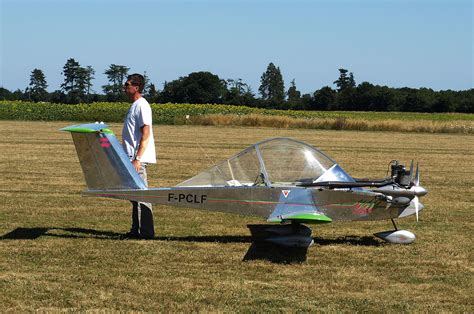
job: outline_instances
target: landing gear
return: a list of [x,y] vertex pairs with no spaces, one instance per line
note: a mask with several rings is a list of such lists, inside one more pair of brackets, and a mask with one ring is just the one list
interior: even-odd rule
[[391,221],[394,227],[395,231],[399,230],[398,229],[393,218],[392,217]]
[[415,241],[416,237],[415,236],[412,232],[405,230],[399,230],[396,225],[394,219],[391,219],[393,225],[395,230],[392,230],[383,232],[375,233],[374,235],[379,238],[385,241],[390,243],[401,244],[409,244]]

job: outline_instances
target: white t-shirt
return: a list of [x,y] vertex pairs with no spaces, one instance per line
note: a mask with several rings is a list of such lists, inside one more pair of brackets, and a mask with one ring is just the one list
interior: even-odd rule
[[152,114],[150,105],[145,98],[141,97],[134,102],[130,107],[124,122],[122,133],[123,147],[130,160],[134,160],[139,146],[142,134],[141,129],[144,125],[150,125],[150,138],[147,146],[141,158],[141,162],[146,163],[156,163],[156,157],[155,146],[152,127]]

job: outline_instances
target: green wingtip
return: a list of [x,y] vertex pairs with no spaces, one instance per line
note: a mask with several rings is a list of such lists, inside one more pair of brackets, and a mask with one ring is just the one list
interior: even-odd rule
[[101,124],[95,123],[97,124],[88,124],[74,125],[62,128],[61,131],[65,131],[73,133],[95,133],[114,134],[113,131],[108,128],[106,124]]

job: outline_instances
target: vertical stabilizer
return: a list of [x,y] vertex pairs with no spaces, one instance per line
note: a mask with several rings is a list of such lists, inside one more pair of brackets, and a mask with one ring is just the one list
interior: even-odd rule
[[145,189],[146,187],[143,181],[133,167],[128,157],[112,131],[103,123],[96,123],[94,124],[87,124],[75,125],[63,128],[62,131],[67,131],[71,133],[83,172],[87,185],[89,190],[107,190],[130,189]]

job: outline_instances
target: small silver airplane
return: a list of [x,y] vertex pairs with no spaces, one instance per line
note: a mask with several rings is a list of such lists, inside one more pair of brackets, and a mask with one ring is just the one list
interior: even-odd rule
[[289,247],[309,247],[313,242],[310,229],[303,224],[318,224],[342,221],[391,220],[395,229],[373,234],[389,243],[409,244],[415,240],[415,235],[407,230],[399,230],[393,220],[415,214],[418,222],[418,214],[424,207],[418,199],[428,193],[420,184],[420,172],[417,164],[415,173],[412,160],[409,171],[397,161],[392,161],[390,165],[391,175],[383,179],[373,180],[352,178],[335,161],[318,149],[302,142],[287,138],[273,138],[254,144],[226,160],[173,187],[159,188],[147,188],[127,157],[116,137],[106,124],[95,123],[69,126],[62,129],[71,133],[88,188],[83,192],[83,196],[103,197],[173,206],[194,208],[245,215],[259,216],[279,225],[269,225],[266,230],[269,235],[265,240],[278,245]]

